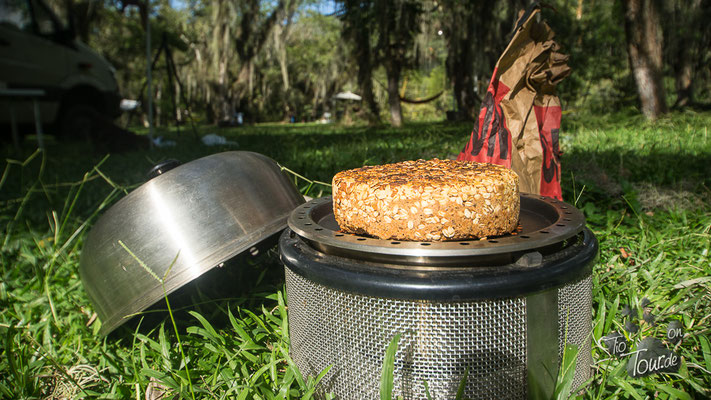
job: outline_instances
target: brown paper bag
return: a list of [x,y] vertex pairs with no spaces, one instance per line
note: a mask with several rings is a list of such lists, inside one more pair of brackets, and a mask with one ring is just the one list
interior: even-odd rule
[[540,8],[535,5],[525,11],[521,11],[513,37],[498,61],[495,68],[477,120],[468,143],[457,158],[463,160],[493,163],[512,168],[520,178],[519,188],[523,192],[535,193],[561,199],[559,133],[561,117],[561,106],[554,86],[571,73],[567,64],[568,56],[558,53],[559,46],[553,39],[554,33],[545,22],[538,22]]

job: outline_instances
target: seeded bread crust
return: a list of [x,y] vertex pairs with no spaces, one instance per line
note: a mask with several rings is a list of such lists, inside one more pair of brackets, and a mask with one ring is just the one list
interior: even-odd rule
[[343,232],[369,235],[382,239],[423,241],[459,240],[501,235],[514,231],[518,225],[520,206],[517,174],[511,170],[498,165],[461,161],[432,159],[411,161],[377,166],[370,166],[340,172],[333,177],[333,206],[335,218]]

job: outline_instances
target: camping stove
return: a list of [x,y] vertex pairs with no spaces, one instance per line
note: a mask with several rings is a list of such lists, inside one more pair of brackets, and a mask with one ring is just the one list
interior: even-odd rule
[[315,375],[332,366],[321,382],[320,393],[333,393],[339,399],[377,399],[384,356],[389,343],[396,334],[401,334],[394,365],[394,395],[410,399],[427,399],[426,383],[432,399],[453,399],[466,374],[465,399],[492,399],[551,398],[566,343],[579,349],[573,387],[580,385],[590,377],[591,351],[592,266],[598,250],[597,239],[586,227],[582,213],[569,204],[537,195],[521,194],[520,230],[517,234],[472,241],[422,242],[383,240],[340,232],[334,218],[331,197],[313,200],[300,206],[291,213],[288,228],[280,239],[280,252],[285,269],[292,358],[303,374]]

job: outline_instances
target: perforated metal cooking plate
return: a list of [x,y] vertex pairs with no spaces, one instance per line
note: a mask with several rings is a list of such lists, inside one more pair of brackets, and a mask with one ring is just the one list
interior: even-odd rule
[[341,232],[334,218],[331,197],[315,199],[300,206],[293,211],[288,221],[289,227],[318,250],[331,255],[346,256],[366,261],[389,262],[416,265],[434,265],[441,266],[461,264],[463,262],[471,263],[472,258],[502,254],[518,253],[559,243],[576,235],[582,231],[585,225],[584,215],[573,206],[555,199],[525,193],[521,194],[520,231],[515,235],[485,238],[481,240],[430,242],[384,240]]

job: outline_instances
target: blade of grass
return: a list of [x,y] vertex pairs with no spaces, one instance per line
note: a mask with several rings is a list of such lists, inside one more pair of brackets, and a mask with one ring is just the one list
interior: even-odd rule
[[58,362],[44,349],[42,345],[26,332],[23,334],[36,349],[41,354],[54,366],[55,370],[64,376],[74,385],[86,396],[89,396],[89,394],[85,392],[84,388],[80,385],[72,375],[68,373],[64,367]]
[[613,384],[621,388],[627,395],[632,397],[638,400],[645,400],[632,385],[625,380],[625,378],[619,378],[616,376],[610,378]]
[[427,400],[432,400],[432,398],[429,387],[428,382],[425,380],[423,380],[423,384],[425,391],[425,393]]
[[401,333],[397,333],[392,339],[387,347],[383,361],[380,385],[380,400],[391,400],[392,398],[394,371],[394,363],[399,341],[401,337]]
[[457,393],[455,399],[456,400],[463,400],[468,378],[469,371],[469,367],[467,367],[462,378],[459,383]]
[[163,280],[149,267],[139,258],[120,240],[118,240],[118,244],[127,252],[128,252],[135,261],[148,273],[157,281],[160,283],[163,283]]
[[190,376],[190,370],[188,366],[188,360],[185,354],[180,336],[174,316],[171,308],[170,303],[165,286],[165,279],[169,273],[172,269],[179,256],[180,252],[178,252],[167,270],[161,283],[167,308],[176,338],[183,362],[186,375],[191,396],[193,400],[195,400],[195,394]]
[[709,341],[707,337],[705,336],[698,336],[699,343],[700,343],[705,364],[707,370],[711,371],[711,346],[709,345]]
[[158,342],[160,345],[160,352],[163,362],[163,366],[166,371],[171,371],[172,367],[170,360],[170,346],[166,338],[164,324],[161,324],[159,328]]
[[579,350],[578,346],[569,344],[565,344],[562,361],[561,362],[561,368],[557,380],[554,396],[557,400],[567,400],[570,396],[576,367],[577,357]]
[[669,394],[671,398],[683,400],[692,400],[692,397],[688,394],[680,390],[664,384],[654,384],[655,389],[660,390]]
[[293,375],[295,380],[296,380],[300,387],[304,388],[306,385],[302,375],[298,368],[289,355],[287,350],[282,347],[281,346],[280,350],[283,356],[286,360],[288,365],[288,369],[287,373],[289,372]]
[[10,169],[11,165],[17,165],[22,168],[28,165],[40,154],[44,154],[41,149],[37,149],[29,156],[23,161],[20,161],[9,159],[6,160],[6,165],[2,175],[0,178],[0,188],[1,190],[9,174]]
[[135,261],[155,279],[160,282],[162,287],[167,309],[182,358],[190,392],[192,399],[195,400],[195,394],[190,376],[190,371],[188,365],[188,360],[185,354],[180,336],[165,286],[165,280],[175,264],[180,254],[180,250],[170,264],[162,278],[161,278],[137,256],[120,240],[118,242],[124,250],[128,252]]

